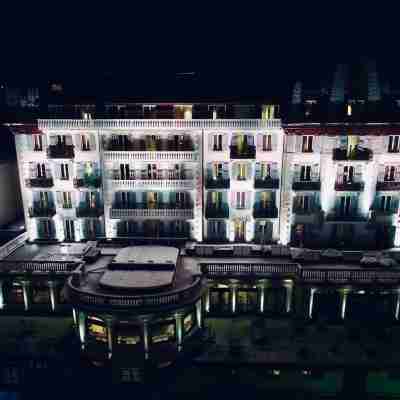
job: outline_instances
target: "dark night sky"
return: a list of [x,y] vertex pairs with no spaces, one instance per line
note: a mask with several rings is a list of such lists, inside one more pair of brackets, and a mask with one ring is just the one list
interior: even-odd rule
[[2,61],[0,65],[0,80],[25,81],[63,79],[86,84],[89,90],[94,78],[106,76],[130,81],[133,86],[140,87],[156,76],[162,79],[181,71],[194,71],[206,80],[209,87],[220,86],[227,90],[258,92],[280,87],[301,76],[315,77],[328,65],[362,55],[377,57],[389,68],[397,61],[396,29],[397,24],[389,18],[390,10],[369,9],[366,4],[359,8],[334,2],[325,2],[317,7],[300,1],[295,5],[288,3],[275,6],[269,2],[259,3],[241,2],[223,6],[198,2],[165,2],[162,7],[156,2],[135,2],[128,8],[116,2],[96,3],[90,6],[69,2],[67,7],[53,1],[50,6],[13,4],[13,8],[4,13],[0,24]]

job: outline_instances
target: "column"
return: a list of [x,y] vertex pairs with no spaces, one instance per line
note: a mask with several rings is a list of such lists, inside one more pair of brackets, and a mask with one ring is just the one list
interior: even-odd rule
[[108,358],[111,359],[112,355],[112,330],[113,322],[112,317],[108,317],[107,319],[106,317],[107,331],[108,349]]
[[29,307],[29,288],[30,282],[28,281],[22,281],[23,294],[24,306],[25,311],[28,311]]
[[177,339],[178,351],[180,351],[182,350],[183,340],[183,316],[180,314],[176,314],[175,317],[176,325]]
[[51,307],[52,311],[55,311],[56,304],[55,297],[55,282],[53,281],[49,281],[48,284],[49,285],[50,297]]
[[398,320],[399,320],[400,304],[400,290],[398,290],[397,295],[396,305],[395,312],[395,319]]
[[345,319],[346,307],[347,303],[347,299],[349,291],[348,289],[343,289],[340,293],[341,298],[340,311],[340,317],[341,319]]
[[3,286],[3,282],[4,281],[0,280],[0,309],[4,309],[4,299]]
[[207,287],[206,290],[204,297],[205,295],[205,312],[208,313],[210,312],[210,287],[207,283]]
[[286,296],[286,311],[287,313],[291,312],[292,299],[293,291],[293,286],[292,282],[287,282],[286,284],[285,282]]
[[237,284],[231,284],[231,309],[232,313],[236,313],[237,294]]
[[145,359],[147,360],[149,357],[149,346],[148,327],[148,322],[147,320],[143,320],[143,335],[144,349]]
[[315,288],[311,288],[310,291],[310,297],[309,304],[308,317],[311,318],[312,318],[313,306],[314,299],[314,295],[316,291],[316,289]]
[[85,347],[85,337],[86,325],[85,327],[86,321],[86,317],[84,312],[80,311],[78,314],[79,318],[79,335],[81,343],[81,349],[83,350]]
[[202,298],[201,298],[197,301],[196,306],[196,311],[198,327],[201,328],[203,327],[203,323],[202,306]]
[[76,328],[77,324],[78,326],[77,321],[77,313],[75,308],[72,308],[73,322]]
[[258,286],[259,296],[259,309],[260,313],[263,313],[264,311],[265,296],[265,292],[266,288],[264,283],[263,283]]

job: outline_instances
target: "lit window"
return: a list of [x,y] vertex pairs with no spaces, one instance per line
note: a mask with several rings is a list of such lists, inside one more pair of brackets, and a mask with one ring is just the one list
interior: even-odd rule
[[347,116],[351,116],[352,114],[352,106],[353,105],[349,104],[347,106]]
[[388,152],[399,152],[400,150],[399,142],[400,136],[398,135],[390,135],[389,138]]
[[302,139],[302,152],[312,152],[313,150],[313,136],[303,136]]

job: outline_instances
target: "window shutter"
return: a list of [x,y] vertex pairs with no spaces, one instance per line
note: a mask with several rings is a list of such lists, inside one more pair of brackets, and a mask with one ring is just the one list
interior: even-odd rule
[[255,167],[255,179],[260,179],[261,177],[261,164],[260,162],[256,162]]
[[400,181],[400,165],[397,165],[395,169],[395,181]]
[[211,151],[213,151],[214,137],[216,135],[212,134],[211,134],[207,135],[208,150]]
[[386,153],[388,152],[389,148],[389,136],[387,135],[386,134],[383,138],[383,144],[384,148],[383,152]]
[[245,192],[245,208],[248,209],[251,207],[252,193],[250,192]]
[[[378,179],[377,177],[378,182],[382,182],[384,181],[385,169],[385,165],[383,164],[379,164],[378,167]],[[397,168],[396,171],[397,173]]]
[[311,166],[311,180],[317,182],[321,179],[319,177],[320,173],[320,168],[319,163],[316,163]]
[[31,162],[28,165],[28,171],[29,177],[36,177],[37,175],[37,163]]
[[254,135],[250,134],[247,134],[248,145],[250,146],[254,146]]
[[231,207],[235,207],[236,205],[236,197],[237,193],[236,195],[237,192],[233,191],[232,190],[231,194],[230,198],[231,197],[230,201],[231,203]]
[[344,165],[342,164],[338,164],[337,169],[337,175],[336,182],[340,184],[344,183],[343,182],[344,169]]
[[300,165],[298,164],[294,164],[294,171],[293,180],[294,182],[298,182],[300,179]]
[[278,162],[273,162],[271,165],[271,175],[273,179],[279,179],[278,166]]
[[338,214],[340,213],[340,209],[341,197],[343,196],[336,196],[335,201],[335,213]]
[[276,133],[271,133],[271,141],[272,151],[277,151],[278,143],[278,134]]
[[63,203],[63,192],[59,191],[57,191],[56,194],[56,198],[57,204],[61,206]]
[[256,140],[257,150],[258,151],[262,151],[263,134],[257,134]]
[[362,182],[362,165],[356,165],[355,170],[355,176],[356,182]]
[[61,177],[61,164],[59,163],[55,163],[54,165],[55,173],[55,177],[58,179],[62,178]]
[[322,152],[321,151],[321,143],[322,137],[319,135],[315,135],[313,138],[313,152],[318,153]]
[[299,135],[296,135],[295,138],[295,152],[299,152],[298,153],[302,152],[302,144],[303,136]]
[[356,213],[358,212],[359,200],[357,195],[353,196],[351,196],[350,206],[351,212],[355,214]]
[[313,199],[314,199],[314,210],[315,212],[318,208],[319,210],[320,204],[320,193],[318,192],[316,192]]

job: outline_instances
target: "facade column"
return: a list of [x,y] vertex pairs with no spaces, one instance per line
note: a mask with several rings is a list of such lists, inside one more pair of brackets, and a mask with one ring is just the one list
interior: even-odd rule
[[316,291],[316,289],[315,288],[311,288],[310,291],[309,308],[308,313],[308,317],[311,318],[312,318],[313,308],[314,299],[314,295]]
[[79,310],[78,316],[79,314],[79,335],[81,343],[81,349],[83,350],[85,347],[85,343],[86,325],[86,317],[84,312],[80,311]]
[[347,299],[349,291],[348,289],[343,289],[340,293],[341,300],[340,309],[340,317],[342,320],[345,319],[346,307],[347,303]]
[[395,319],[398,320],[399,320],[400,306],[400,288],[397,293],[396,303],[395,314]]
[[231,288],[230,286],[231,292],[231,309],[232,313],[236,313],[237,297],[237,284],[231,284]]
[[176,327],[177,339],[178,351],[180,351],[182,350],[183,340],[183,317],[181,314],[177,314],[175,315]]
[[113,346],[112,341],[112,333],[113,321],[112,317],[108,317],[107,319],[106,317],[107,331],[108,350],[108,358],[111,359],[112,355],[112,350]]
[[25,311],[28,311],[29,309],[30,304],[29,293],[29,288],[30,282],[28,281],[22,281],[23,297],[24,303],[24,307]]
[[3,286],[3,282],[4,281],[0,280],[0,309],[4,309],[4,297]]
[[201,328],[203,327],[203,315],[202,298],[200,297],[196,304],[196,311],[198,327]]
[[148,326],[148,322],[147,320],[143,320],[143,337],[144,349],[145,359],[147,360],[149,357],[149,343]]
[[55,311],[56,307],[55,292],[55,282],[53,281],[49,281],[48,283],[49,287],[50,297],[51,307],[52,311]]
[[286,291],[286,313],[292,312],[291,311],[292,302],[293,288],[293,284],[292,282],[288,282],[284,284]]

